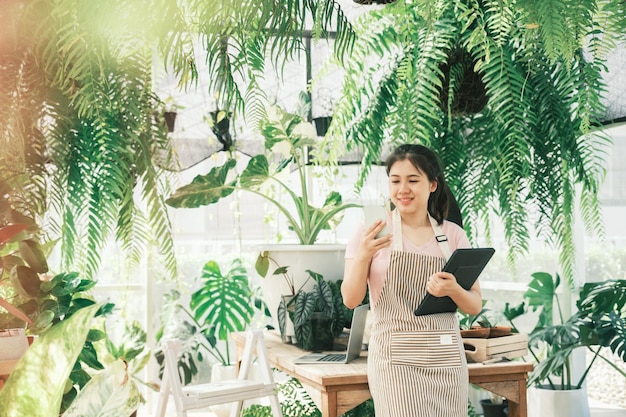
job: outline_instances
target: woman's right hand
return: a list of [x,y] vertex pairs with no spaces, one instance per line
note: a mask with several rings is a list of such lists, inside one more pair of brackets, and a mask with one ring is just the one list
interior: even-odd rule
[[390,233],[382,237],[376,238],[377,234],[386,226],[386,222],[382,220],[377,220],[369,227],[366,230],[362,240],[359,246],[357,258],[364,261],[369,261],[379,250],[391,245],[392,238],[392,234]]
[[375,236],[381,231],[385,225],[385,221],[381,220],[377,220],[371,226],[366,228],[354,258],[345,258],[344,279],[341,288],[344,304],[349,308],[354,308],[360,304],[366,295],[370,264],[373,257],[377,251],[389,246],[392,238],[391,234],[378,238]]

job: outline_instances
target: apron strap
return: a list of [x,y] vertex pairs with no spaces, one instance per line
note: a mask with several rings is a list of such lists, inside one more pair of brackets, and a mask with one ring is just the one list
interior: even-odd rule
[[[443,232],[440,226],[433,217],[429,215],[429,219],[439,246],[447,262],[451,255],[451,253],[447,237]],[[392,251],[403,251],[402,236],[401,217],[397,209],[392,210],[393,222]]]
[[435,237],[442,252],[447,262],[451,255],[451,251],[449,245],[447,236],[443,232],[440,226],[434,218],[429,214],[429,218],[433,229],[435,233]]
[[392,212],[393,220],[393,226],[392,247],[392,251],[403,251],[402,233],[401,222],[401,217],[398,210],[395,207]]

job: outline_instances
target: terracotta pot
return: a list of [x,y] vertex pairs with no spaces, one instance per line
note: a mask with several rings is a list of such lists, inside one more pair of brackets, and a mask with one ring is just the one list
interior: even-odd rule
[[497,326],[490,328],[490,332],[489,337],[492,338],[506,336],[510,335],[512,331],[511,327],[507,326]]
[[463,330],[460,331],[462,339],[463,338],[488,338],[490,334],[490,328],[478,327],[472,327],[471,329],[467,329]]

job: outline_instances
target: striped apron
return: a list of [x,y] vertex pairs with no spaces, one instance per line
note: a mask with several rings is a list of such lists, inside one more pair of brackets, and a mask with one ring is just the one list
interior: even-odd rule
[[444,313],[415,317],[414,310],[426,294],[427,279],[434,273],[442,270],[450,250],[438,224],[431,218],[432,225],[445,257],[428,256],[416,253],[403,252],[400,214],[394,211],[392,251],[385,284],[377,303],[371,307],[373,323],[369,342],[368,363],[368,380],[375,407],[376,417],[467,417],[468,388],[468,374],[463,346],[455,313]]

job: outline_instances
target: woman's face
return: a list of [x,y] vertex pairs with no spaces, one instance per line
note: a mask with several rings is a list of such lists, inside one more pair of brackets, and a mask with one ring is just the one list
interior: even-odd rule
[[413,214],[423,210],[427,210],[429,196],[437,187],[437,181],[429,181],[428,176],[421,170],[419,170],[407,159],[393,163],[389,172],[389,190],[391,200],[398,209],[401,214]]

